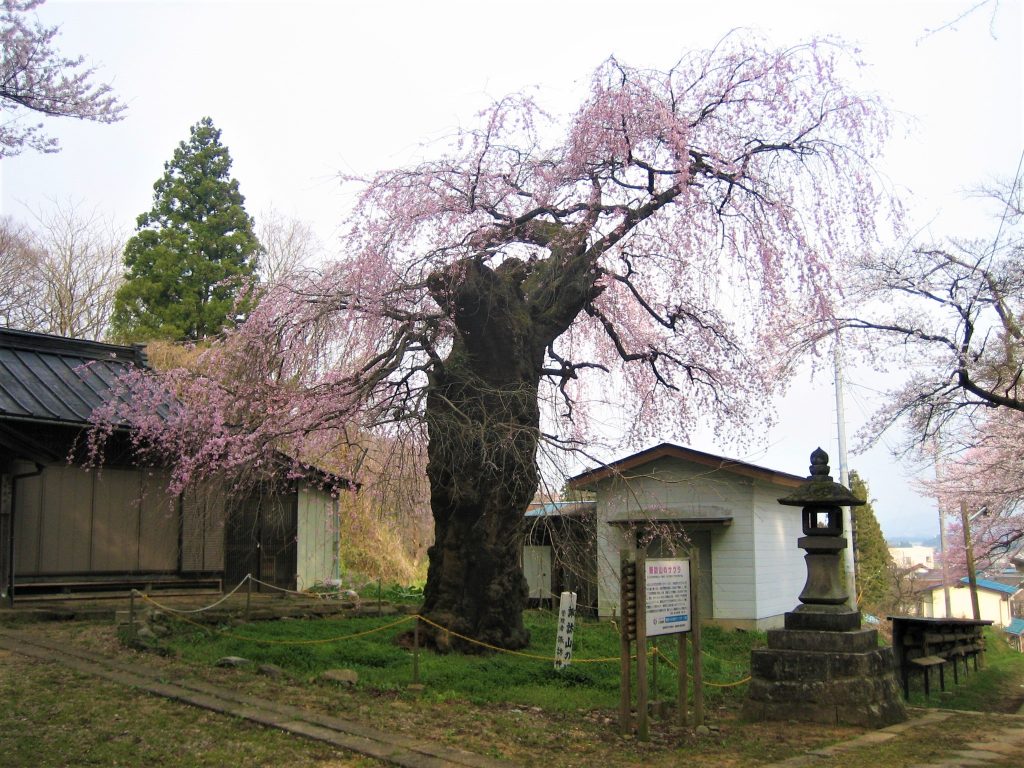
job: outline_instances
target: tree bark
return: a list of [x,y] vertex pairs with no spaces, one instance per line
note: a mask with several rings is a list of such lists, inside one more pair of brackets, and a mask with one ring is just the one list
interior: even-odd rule
[[[429,565],[423,614],[433,622],[488,645],[511,649],[524,647],[530,639],[521,617],[529,592],[520,564],[522,517],[538,486],[536,455],[539,433],[538,391],[544,352],[544,341],[537,338],[528,305],[522,293],[518,262],[509,262],[495,270],[471,260],[437,277],[430,287],[437,300],[448,309],[459,330],[447,358],[433,370],[426,410],[429,440],[427,469],[435,528],[435,543],[428,551]],[[467,643],[446,632],[428,631],[438,649],[455,648],[465,652],[482,651],[484,646]]]

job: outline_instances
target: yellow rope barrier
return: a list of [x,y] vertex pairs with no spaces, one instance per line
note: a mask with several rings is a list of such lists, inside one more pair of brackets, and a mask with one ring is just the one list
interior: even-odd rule
[[[752,679],[749,675],[740,680],[729,683],[725,683],[719,684],[704,680],[704,685],[712,687],[721,688],[735,687],[747,683]],[[660,648],[655,647],[654,651],[659,656],[674,670],[678,669],[678,665],[663,653]]]
[[[415,619],[469,643],[497,652],[529,659],[553,663],[556,657],[506,649],[470,637],[454,631],[418,614],[413,614],[373,629],[347,635],[311,640],[279,640],[248,637],[223,630],[218,631],[218,635],[256,643],[274,645],[311,645],[332,643],[372,635],[392,628]],[[619,662],[619,657],[579,658],[575,656],[571,661],[578,664]],[[171,612],[177,619],[207,631],[213,631],[209,627],[180,614]],[[747,683],[752,678],[748,676],[733,683],[718,684],[705,681],[705,685],[722,688],[733,687]],[[658,648],[654,647],[653,652],[660,656],[672,669],[677,669],[677,665]],[[139,593],[143,600],[159,608],[164,609],[162,605],[144,593]]]
[[[556,656],[545,656],[502,648],[461,634],[417,614],[416,617],[425,623],[467,642],[498,652],[552,663],[556,661]],[[573,657],[572,663],[604,663],[620,661],[618,657],[593,658],[589,659]]]
[[[282,640],[255,638],[237,634],[224,630],[217,631],[219,635],[256,643],[276,645],[312,645],[338,642],[370,635],[387,630],[416,618],[415,616],[410,615],[376,628],[369,630],[352,634],[328,638],[308,640]],[[178,619],[208,631],[214,631],[209,627],[179,614],[172,614]],[[146,595],[142,594],[143,599],[159,607],[159,603],[153,600]]]

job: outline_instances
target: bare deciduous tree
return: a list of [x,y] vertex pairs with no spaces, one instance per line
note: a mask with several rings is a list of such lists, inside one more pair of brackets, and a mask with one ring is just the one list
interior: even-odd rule
[[35,324],[32,315],[32,291],[38,258],[38,254],[33,247],[32,234],[23,224],[8,217],[3,217],[0,221],[0,322],[5,327],[29,329]]
[[70,337],[97,339],[104,337],[107,331],[113,304],[114,293],[121,279],[121,260],[124,238],[111,223],[95,210],[87,211],[73,202],[60,202],[49,209],[32,212],[31,227],[8,220],[0,224],[0,287],[4,293],[0,310],[6,326]]
[[272,286],[310,266],[322,249],[322,245],[309,222],[288,216],[272,206],[258,217],[257,236],[265,251],[260,258],[258,273],[261,280],[266,286]]

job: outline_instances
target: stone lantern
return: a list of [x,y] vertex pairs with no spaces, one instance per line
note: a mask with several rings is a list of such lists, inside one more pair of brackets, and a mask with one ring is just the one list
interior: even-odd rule
[[811,454],[810,477],[790,495],[778,500],[781,505],[801,507],[802,535],[796,545],[806,551],[807,579],[796,608],[784,616],[784,628],[768,630],[768,647],[751,651],[751,679],[743,712],[748,719],[797,721],[882,727],[906,720],[906,712],[895,677],[895,658],[891,647],[879,647],[876,629],[861,629],[860,612],[847,606],[847,593],[842,582],[841,558],[848,542],[843,536],[841,507],[865,504],[829,476],[828,455],[819,448]]
[[797,546],[806,551],[807,582],[799,597],[801,605],[785,616],[785,626],[790,629],[809,629],[825,631],[844,631],[856,629],[860,626],[860,613],[848,607],[848,592],[842,581],[842,553],[846,550],[848,542],[843,536],[843,517],[841,507],[862,505],[866,502],[859,499],[846,487],[833,481],[829,474],[828,455],[819,447],[811,455],[810,475],[805,483],[788,496],[777,500],[781,505],[802,507],[801,517],[803,536],[797,542]]

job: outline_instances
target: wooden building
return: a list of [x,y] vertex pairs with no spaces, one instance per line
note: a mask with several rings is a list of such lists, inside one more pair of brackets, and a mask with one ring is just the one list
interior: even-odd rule
[[43,592],[117,590],[132,586],[155,588],[234,585],[248,572],[272,585],[294,589],[337,578],[338,503],[315,480],[294,482],[283,488],[238,496],[212,477],[179,497],[167,494],[169,475],[164,468],[138,466],[126,431],[114,431],[101,469],[83,468],[84,444],[93,410],[114,394],[117,377],[129,366],[146,366],[143,349],[4,329],[0,331],[0,597],[10,602],[16,596]]

